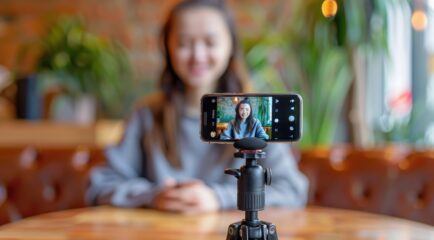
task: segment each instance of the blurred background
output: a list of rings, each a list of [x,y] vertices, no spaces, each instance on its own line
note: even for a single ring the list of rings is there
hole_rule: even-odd
[[[246,61],[255,85],[262,92],[296,92],[302,95],[304,102],[304,134],[301,142],[296,144],[301,148],[346,144],[367,147],[395,144],[407,144],[420,148],[433,147],[434,141],[434,0],[364,0],[356,1],[334,0],[230,0],[229,4],[234,12],[242,39]],[[122,120],[127,118],[133,104],[138,98],[155,90],[162,64],[158,40],[160,27],[169,10],[178,0],[108,0],[104,1],[90,0],[69,1],[65,0],[36,1],[32,0],[0,0],[0,144],[87,144],[106,145],[117,141],[122,131]]]

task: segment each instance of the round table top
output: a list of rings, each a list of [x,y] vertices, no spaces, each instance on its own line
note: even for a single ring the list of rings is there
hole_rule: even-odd
[[[69,210],[45,214],[28,218],[17,222],[5,225],[0,227],[0,239],[29,240],[36,239],[55,240],[72,239],[76,240],[117,239],[128,240],[132,239],[177,240],[205,239],[209,240],[226,239],[227,229],[230,224],[241,220],[245,216],[243,211],[231,211],[189,216],[171,213],[166,213],[148,209],[126,209],[103,206],[98,207]],[[411,240],[434,239],[434,227],[406,220],[385,216],[354,211],[325,208],[310,207],[305,209],[269,209],[259,212],[260,220],[275,223],[279,239],[304,240],[312,239],[319,240],[339,239],[348,240],[367,240],[371,239],[382,240]]]

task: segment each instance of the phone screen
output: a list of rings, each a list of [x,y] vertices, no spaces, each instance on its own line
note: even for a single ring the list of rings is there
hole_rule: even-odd
[[[287,142],[298,141],[301,136],[302,101],[299,94],[209,94],[203,96],[201,102],[202,106],[201,136],[204,141],[215,142],[232,142],[247,137],[254,137],[262,139],[266,141]]]

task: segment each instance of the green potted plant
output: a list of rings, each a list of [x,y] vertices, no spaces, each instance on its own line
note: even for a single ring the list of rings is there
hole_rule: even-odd
[[[123,112],[126,90],[129,86],[132,75],[131,67],[126,52],[120,44],[98,36],[88,30],[82,18],[73,16],[65,16],[58,19],[48,33],[42,40],[41,54],[37,66],[37,74],[40,87],[43,91],[53,87],[57,87],[61,89],[63,94],[63,100],[68,99],[69,105],[72,106],[69,112],[80,115],[80,110],[79,106],[84,102],[84,108],[95,109],[92,102],[99,106],[105,116],[112,117],[120,116]],[[64,109],[68,104],[63,104],[60,109]],[[89,119],[83,121],[92,121],[92,115]],[[61,114],[68,114],[64,112]]]
[[[253,74],[255,82],[259,89],[266,89],[273,92],[282,92],[293,91],[299,93],[303,98],[303,136],[300,144],[302,148],[314,146],[329,145],[333,142],[339,124],[339,117],[345,100],[355,77],[355,53],[359,51],[370,51],[376,49],[384,50],[386,45],[385,28],[387,21],[385,3],[379,0],[365,1],[336,1],[339,8],[335,17],[327,18],[321,12],[322,1],[314,0],[301,0],[297,1],[279,1],[271,15],[273,19],[263,20],[264,26],[259,37],[245,39],[246,60]],[[370,4],[371,10],[367,10],[366,4]],[[291,8],[290,12],[283,11]],[[291,4],[289,8],[284,5]]]

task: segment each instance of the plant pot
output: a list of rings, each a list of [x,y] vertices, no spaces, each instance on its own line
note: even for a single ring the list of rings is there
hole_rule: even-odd
[[[75,96],[65,95],[61,95],[56,98],[53,103],[51,107],[51,118],[57,121],[71,122],[83,125],[89,125],[94,123],[96,119],[96,101],[94,96],[87,94],[83,94]]]
[[[35,75],[30,75],[17,79],[16,84],[17,88],[16,97],[16,115],[18,119],[37,120],[41,118],[41,96],[38,91],[37,84],[37,79]]]

